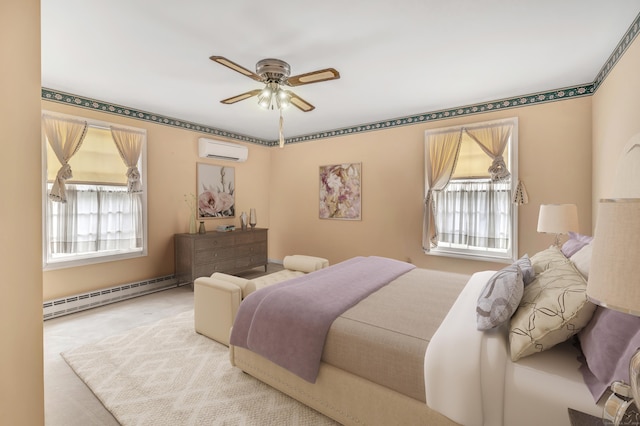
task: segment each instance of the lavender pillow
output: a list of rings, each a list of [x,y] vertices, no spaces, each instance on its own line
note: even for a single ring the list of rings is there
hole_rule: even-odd
[[[593,237],[572,232],[568,232],[569,238],[562,246],[561,250],[565,257],[569,258],[579,250],[586,245],[592,241]]]
[[[623,313],[602,307],[597,307],[596,312],[587,326],[577,334],[584,357],[583,363],[580,369],[584,379],[596,402],[600,399],[613,381],[622,380],[629,384],[629,362],[631,357],[640,346],[640,318],[632,315]]]
[[[518,266],[522,272],[523,282],[525,286],[527,285],[535,279],[535,272],[528,254],[524,254],[521,258],[517,260],[514,264]]]

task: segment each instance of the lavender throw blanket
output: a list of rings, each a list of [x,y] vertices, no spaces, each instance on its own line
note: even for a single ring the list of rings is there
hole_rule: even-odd
[[[325,340],[328,330],[335,319],[345,311],[372,293],[415,267],[407,263],[380,257],[356,257],[327,268],[315,272],[264,288],[249,295],[241,304],[234,323],[230,340],[232,345],[250,349],[311,383],[315,383],[319,368]]]

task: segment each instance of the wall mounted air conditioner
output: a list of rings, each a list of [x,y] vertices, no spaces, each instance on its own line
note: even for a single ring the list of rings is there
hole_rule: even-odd
[[[198,148],[199,156],[203,158],[212,158],[240,162],[246,161],[248,157],[248,148],[242,145],[205,138],[199,138],[198,143]]]

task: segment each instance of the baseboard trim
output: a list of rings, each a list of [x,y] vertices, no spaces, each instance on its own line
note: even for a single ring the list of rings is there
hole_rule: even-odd
[[[76,295],[44,302],[43,305],[43,320],[47,320],[93,308],[144,295],[172,288],[179,286],[174,274],[165,276],[118,286],[93,291]]]

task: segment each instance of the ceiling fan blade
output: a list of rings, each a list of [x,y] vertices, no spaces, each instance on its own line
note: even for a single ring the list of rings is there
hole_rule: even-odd
[[[332,68],[323,69],[316,71],[289,77],[285,83],[291,86],[296,86],[313,83],[336,79],[340,79],[340,75],[338,71]]]
[[[227,67],[233,70],[251,78],[257,81],[261,82],[263,81],[261,77],[255,73],[239,65],[232,61],[231,61],[224,57],[220,56],[211,56],[210,58],[211,60]]]
[[[232,104],[249,98],[258,95],[261,91],[260,89],[256,89],[248,92],[243,93],[227,99],[221,100],[221,103],[228,104]]]
[[[294,105],[296,107],[304,112],[308,112],[311,111],[316,108],[315,107],[292,92],[290,91],[286,91],[290,98],[290,103]]]

